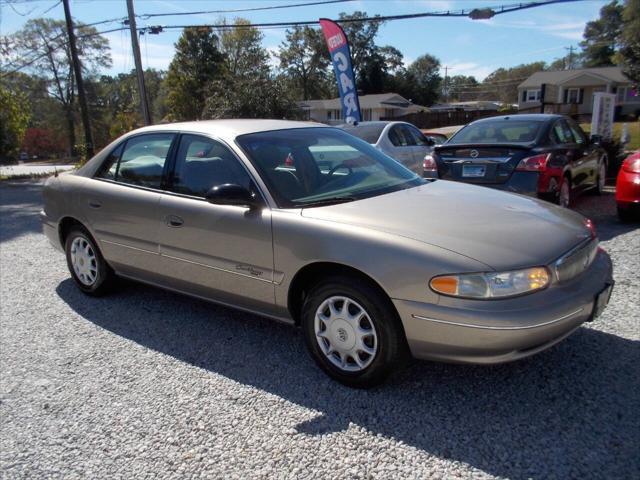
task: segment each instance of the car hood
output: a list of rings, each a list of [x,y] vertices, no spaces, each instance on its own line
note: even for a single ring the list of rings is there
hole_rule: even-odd
[[[360,226],[416,240],[461,254],[483,263],[496,270],[503,270],[548,264],[588,237],[590,233],[584,223],[585,218],[574,212],[540,200],[482,187],[440,180],[420,186],[362,200],[323,207],[302,209],[303,217]]]

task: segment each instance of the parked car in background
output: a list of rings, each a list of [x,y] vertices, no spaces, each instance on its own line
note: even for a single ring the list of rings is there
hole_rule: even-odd
[[[27,152],[21,152],[19,155],[19,161],[24,162],[29,160],[29,156]]]
[[[422,129],[421,132],[428,138],[432,139],[435,143],[435,145],[440,145],[446,142],[448,139],[447,135],[440,133],[434,132],[427,130]]]
[[[468,363],[498,363],[527,357],[554,345],[605,309],[613,285],[611,260],[599,246],[593,226],[580,214],[540,201],[453,182],[425,181],[380,151],[337,128],[310,123],[269,120],[221,120],[159,125],[136,130],[112,143],[76,172],[49,178],[43,190],[44,208],[41,216],[45,233],[56,248],[65,251],[71,276],[80,290],[91,295],[104,294],[118,275],[253,312],[302,327],[302,336],[313,358],[330,376],[350,386],[365,387],[381,382],[410,356]],[[328,161],[335,166],[329,170],[318,164]],[[544,231],[544,241],[530,242]],[[283,157],[291,159],[291,166],[283,167]]]
[[[616,192],[615,196],[617,205],[618,216],[623,221],[629,221],[640,218],[640,150],[628,156],[622,164],[617,177],[616,186]]]
[[[344,124],[338,127],[345,131],[365,141],[384,153],[388,155],[419,175],[423,173],[423,163],[426,155],[431,153],[435,144],[434,140],[425,137],[419,129],[410,123],[395,121],[373,121],[369,122],[361,122],[355,125]]]
[[[440,178],[476,184],[520,193],[553,201],[565,207],[569,206],[576,195],[588,189],[601,194],[605,184],[608,158],[605,151],[597,141],[590,140],[573,120],[562,115],[542,114],[517,114],[500,117],[494,117],[478,120],[467,125],[450,138],[445,145],[437,146],[433,155]]]

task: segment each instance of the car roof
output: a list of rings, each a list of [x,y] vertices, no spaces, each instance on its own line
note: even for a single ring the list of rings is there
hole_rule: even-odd
[[[209,120],[185,122],[160,124],[144,127],[130,132],[130,134],[149,133],[167,131],[177,131],[209,134],[225,140],[232,140],[241,135],[260,132],[289,129],[319,127],[325,128],[328,126],[320,123],[311,122],[280,120],[258,119],[220,119],[218,120]]]
[[[494,121],[507,121],[511,120],[526,121],[535,121],[542,122],[551,121],[556,119],[567,118],[563,115],[555,114],[514,114],[510,115],[489,117],[477,120],[470,123],[475,124]]]
[[[338,129],[339,128],[345,129],[363,127],[383,127],[387,125],[394,124],[407,124],[411,125],[410,123],[403,121],[382,121],[367,121],[359,122],[356,124],[346,124],[348,123],[337,125]]]

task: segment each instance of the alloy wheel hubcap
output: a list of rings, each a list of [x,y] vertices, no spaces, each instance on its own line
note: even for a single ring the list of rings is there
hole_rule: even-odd
[[[367,312],[360,304],[349,298],[342,296],[332,296],[324,301],[318,308],[315,315],[314,328],[317,342],[324,354],[331,363],[340,369],[346,371],[355,372],[363,370],[369,366],[374,359],[378,349],[378,342],[376,330]]]
[[[75,273],[81,283],[87,286],[90,286],[94,284],[97,278],[98,269],[95,251],[91,244],[84,237],[76,237],[73,241],[71,247],[71,262]]]

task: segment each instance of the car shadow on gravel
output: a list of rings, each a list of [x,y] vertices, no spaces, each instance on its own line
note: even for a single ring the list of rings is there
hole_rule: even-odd
[[[640,222],[635,222],[623,223],[617,216],[616,204],[614,191],[609,188],[601,195],[583,195],[577,199],[573,208],[576,211],[589,218],[594,222],[600,241],[608,241],[620,235],[625,234],[634,230],[640,228]]]
[[[105,298],[89,298],[80,293],[70,279],[59,283],[56,293],[81,317],[110,332],[186,363],[270,393],[318,412],[316,417],[295,427],[299,435],[322,435],[344,431],[355,426],[399,441],[439,457],[463,462],[495,476],[515,478],[631,478],[640,471],[639,377],[640,343],[584,327],[557,346],[530,359],[492,367],[449,365],[417,361],[377,390],[361,391],[349,389],[327,378],[307,356],[298,330],[266,319],[128,281],[115,293]]]

